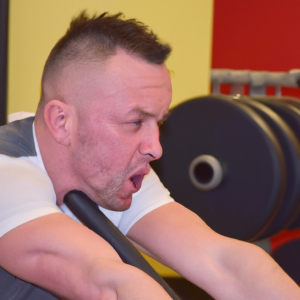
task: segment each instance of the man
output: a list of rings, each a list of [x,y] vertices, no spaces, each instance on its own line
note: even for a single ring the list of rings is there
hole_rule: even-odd
[[[170,299],[169,295],[152,279],[136,268],[123,264],[111,246],[101,238],[60,211],[64,196],[69,190],[80,189],[98,204],[137,248],[173,269],[218,299],[300,299],[300,289],[265,252],[253,245],[233,240],[216,234],[195,214],[172,200],[149,166],[149,162],[160,157],[163,153],[159,141],[158,124],[165,119],[171,100],[171,82],[164,61],[170,52],[169,46],[161,44],[153,33],[142,24],[132,20],[123,21],[119,15],[109,16],[104,14],[90,19],[83,13],[72,22],[65,36],[59,40],[51,52],[45,66],[42,81],[42,93],[35,120],[29,118],[4,126],[0,133],[1,196],[0,213],[1,230],[0,247],[0,266],[15,276],[39,286],[64,299]]]

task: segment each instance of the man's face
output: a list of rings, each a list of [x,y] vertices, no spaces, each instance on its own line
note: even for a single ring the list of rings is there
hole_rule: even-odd
[[[140,189],[143,178],[150,170],[149,162],[162,156],[162,150],[159,141],[159,133],[158,124],[166,117],[171,100],[171,85],[169,73],[165,65],[158,65],[150,64],[120,51],[106,62],[105,70],[98,71],[96,66],[84,74],[79,85],[73,90],[78,90],[76,97],[83,103],[88,102],[88,106],[79,108],[79,116],[72,144],[71,155],[74,175],[79,179],[82,189],[96,202],[106,208],[114,210],[126,210],[131,206],[132,194]]]

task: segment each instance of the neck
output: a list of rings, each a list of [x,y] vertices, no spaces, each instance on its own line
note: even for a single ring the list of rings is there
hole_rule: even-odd
[[[73,189],[79,189],[79,185],[76,181],[76,177],[72,176],[71,167],[69,156],[69,148],[56,142],[47,127],[43,120],[39,119],[35,121],[35,132],[41,155],[46,171],[52,182],[55,192],[57,205],[61,206],[63,202],[63,199],[66,193]]]

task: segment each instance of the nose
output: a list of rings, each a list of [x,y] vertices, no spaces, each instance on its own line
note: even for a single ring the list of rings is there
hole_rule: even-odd
[[[149,157],[149,161],[156,160],[154,159],[159,159],[162,155],[162,148],[159,139],[159,130],[157,126],[155,127],[157,128],[149,130],[145,135],[140,145],[139,150],[142,155],[147,156]]]

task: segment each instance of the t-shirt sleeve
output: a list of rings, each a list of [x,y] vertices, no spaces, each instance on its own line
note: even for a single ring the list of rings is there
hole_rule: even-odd
[[[56,205],[56,198],[52,183],[47,175],[37,167],[22,158],[14,158],[3,155],[0,155],[0,189],[1,193],[0,204],[0,237],[9,231],[18,226],[36,218],[61,211]]]
[[[137,193],[133,194],[133,198],[131,206],[128,210],[123,213],[119,226],[118,225],[119,229],[125,236],[131,227],[140,219],[148,213],[159,207],[163,205],[174,201],[171,197],[169,192],[163,185],[154,171],[151,169],[150,173],[144,178],[141,189]]]

